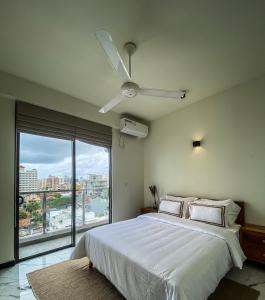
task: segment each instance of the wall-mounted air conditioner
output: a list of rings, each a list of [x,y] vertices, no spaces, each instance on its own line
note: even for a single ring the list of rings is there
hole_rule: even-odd
[[[127,118],[122,118],[120,121],[120,131],[123,133],[135,136],[141,138],[145,138],[148,134],[148,126],[144,124],[137,122]]]

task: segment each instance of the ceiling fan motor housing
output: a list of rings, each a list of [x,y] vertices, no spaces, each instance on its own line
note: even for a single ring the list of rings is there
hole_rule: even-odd
[[[139,90],[139,86],[136,83],[132,82],[127,82],[123,84],[121,88],[122,94],[124,96],[129,97],[127,98],[132,98],[136,96]]]
[[[131,56],[135,53],[136,49],[137,48],[135,43],[131,42],[127,42],[124,46],[124,47],[127,52],[129,56]]]

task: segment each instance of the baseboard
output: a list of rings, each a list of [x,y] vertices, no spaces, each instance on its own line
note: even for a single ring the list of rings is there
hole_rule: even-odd
[[[0,264],[0,269],[1,269],[13,266],[15,265],[15,260],[11,261],[10,261],[3,263]]]

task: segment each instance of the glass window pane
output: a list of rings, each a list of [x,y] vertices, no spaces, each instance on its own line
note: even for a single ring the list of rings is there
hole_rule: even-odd
[[[89,228],[100,225],[109,223],[109,166],[110,168],[109,159],[109,149],[104,147],[97,146],[78,141],[76,141],[76,228],[79,233],[88,229]]]
[[[23,258],[72,244],[72,141],[65,140],[29,134],[21,133],[20,138],[19,186],[19,194],[24,198],[24,203],[19,206],[19,257]]]

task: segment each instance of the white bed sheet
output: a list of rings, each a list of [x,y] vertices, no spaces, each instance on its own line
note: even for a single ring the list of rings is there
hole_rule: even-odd
[[[127,299],[164,300],[205,300],[215,289],[222,278],[233,265],[241,268],[245,259],[235,232],[219,227],[202,223],[179,218],[164,214],[151,213],[140,216],[134,219],[115,223],[90,230],[82,237],[72,254],[71,259],[88,256],[96,268],[108,278]]]

